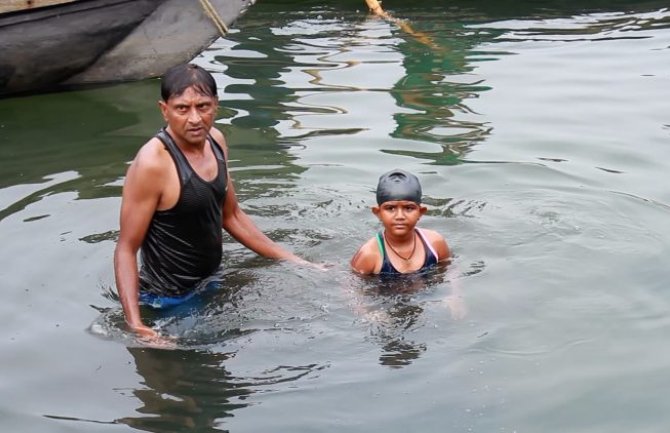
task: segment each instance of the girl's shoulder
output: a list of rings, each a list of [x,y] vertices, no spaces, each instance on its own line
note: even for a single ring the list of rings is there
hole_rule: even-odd
[[[425,238],[435,250],[439,257],[439,261],[441,261],[449,259],[451,255],[450,249],[444,236],[438,232],[434,230],[428,229],[419,229]]]
[[[378,271],[382,259],[380,250],[379,250],[377,237],[375,236],[364,243],[357,251],[351,260],[351,265],[354,270],[362,274],[372,274]]]
[[[424,236],[427,240],[432,241],[437,241],[444,240],[444,237],[438,232],[434,230],[422,228],[417,228]]]

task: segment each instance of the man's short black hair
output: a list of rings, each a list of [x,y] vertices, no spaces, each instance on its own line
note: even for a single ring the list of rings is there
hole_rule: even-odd
[[[161,98],[166,102],[172,97],[181,95],[187,88],[192,87],[197,91],[203,95],[217,97],[217,88],[216,83],[213,77],[209,72],[197,65],[193,64],[182,64],[170,68],[163,76],[161,80]]]

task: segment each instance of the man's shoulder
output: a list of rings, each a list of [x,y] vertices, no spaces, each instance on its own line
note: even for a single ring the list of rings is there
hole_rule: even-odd
[[[214,127],[211,127],[209,133],[210,136],[214,141],[221,149],[224,155],[225,160],[229,159],[228,149],[225,137],[222,131]]]
[[[140,148],[132,164],[138,170],[145,171],[154,174],[162,172],[171,166],[171,158],[163,143],[158,138],[153,137]]]
[[[140,180],[143,182],[150,181],[159,181],[164,178],[174,165],[172,159],[160,140],[155,137],[145,143],[137,152],[128,170],[128,175],[131,180]],[[130,179],[126,179],[127,184]]]
[[[218,129],[215,127],[211,127],[209,133],[211,136],[218,144],[224,148],[226,147],[226,142],[224,134]]]

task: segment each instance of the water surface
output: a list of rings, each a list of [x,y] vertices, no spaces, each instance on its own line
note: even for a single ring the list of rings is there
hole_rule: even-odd
[[[266,432],[664,432],[669,422],[664,393],[670,384],[668,269],[664,262],[670,251],[670,193],[663,180],[670,167],[670,8],[661,1],[423,2],[384,5],[411,25],[413,34],[366,14],[361,2],[261,2],[239,21],[234,31],[194,60],[216,74],[221,102],[218,124],[228,138],[233,176],[242,206],[271,237],[305,258],[333,265],[328,273],[263,260],[225,237],[221,290],[203,299],[200,310],[147,319],[178,338],[179,350],[167,351],[141,347],[124,331],[119,304],[113,298],[112,254],[117,236],[121,187],[127,165],[141,144],[160,127],[157,81],[0,100],[0,236],[4,245],[0,275],[5,296],[0,315],[0,427],[7,432],[197,431]],[[380,228],[369,210],[378,175],[397,166],[420,176],[429,210],[421,225],[444,233],[456,256],[451,266],[420,284],[384,292],[377,282],[351,276],[346,263],[357,247]],[[456,321],[443,301],[456,287],[463,291],[468,315]]]

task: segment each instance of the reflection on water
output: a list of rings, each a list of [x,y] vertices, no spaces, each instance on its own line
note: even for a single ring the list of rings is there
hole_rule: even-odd
[[[142,313],[148,322],[174,338],[177,349],[169,350],[146,347],[125,330],[122,311],[117,308],[104,310],[89,329],[94,335],[125,343],[142,381],[130,390],[122,389],[122,393],[130,392],[141,403],[133,415],[117,418],[114,423],[127,425],[137,430],[154,432],[183,431],[209,432],[227,430],[226,425],[237,410],[248,406],[250,397],[258,393],[269,393],[293,383],[312,378],[327,366],[315,363],[293,364],[285,361],[245,376],[232,373],[228,367],[249,342],[275,338],[272,334],[287,332],[304,318],[286,317],[282,306],[277,306],[271,295],[263,292],[264,285],[275,281],[260,281],[254,271],[268,262],[239,257],[240,269],[223,271],[206,284],[209,289],[185,304],[164,311],[144,309]],[[296,314],[301,308],[296,304],[290,313]],[[305,308],[308,314],[314,314],[314,306]],[[278,276],[285,273],[278,270]]]
[[[84,199],[101,197],[94,190],[118,179],[120,173],[125,173],[125,164],[132,156],[138,145],[137,140],[155,129],[160,120],[157,104],[158,96],[155,80],[131,84],[127,92],[121,92],[112,88],[41,95],[0,101],[0,117],[2,125],[0,136],[0,188],[20,183],[41,183],[45,177],[67,172],[76,172],[80,180],[62,189],[78,191]],[[116,189],[106,194],[118,195],[120,190]]]
[[[382,350],[380,358],[380,364],[393,368],[398,368],[409,365],[421,356],[427,349],[427,344],[423,342],[416,342],[411,339],[411,333],[415,327],[420,325],[420,320],[423,309],[410,299],[402,298],[384,308],[382,316],[376,314],[374,319],[377,323],[376,330],[373,331],[373,336],[378,340]]]
[[[119,92],[111,88],[33,96],[28,98],[16,98],[0,102],[0,220],[20,211],[50,195],[74,192],[78,199],[93,199],[120,196],[120,179],[139,144],[155,131],[160,118],[156,105],[157,97],[155,81],[130,84],[129,92]]]
[[[440,300],[432,299],[437,291],[442,298],[451,295],[450,291],[441,290],[439,285],[444,283],[447,276],[446,265],[441,265],[417,274],[409,274],[393,277],[383,275],[364,277],[350,289],[354,297],[353,306],[356,313],[362,320],[370,325],[370,338],[380,346],[382,351],[379,360],[380,364],[392,368],[400,368],[409,365],[421,356],[427,349],[427,343],[412,340],[412,334],[424,325],[422,318],[425,303],[441,303]],[[445,314],[447,309],[445,304]]]
[[[121,418],[116,421],[142,431],[164,432],[182,429],[191,431],[206,432],[219,431],[224,419],[233,416],[232,411],[247,406],[244,400],[252,391],[253,383],[233,376],[225,369],[225,363],[235,353],[219,353],[191,350],[164,350],[145,348],[127,348],[135,362],[137,373],[141,376],[143,387],[132,391],[133,395],[143,404],[137,408],[138,415]]]
[[[128,349],[134,360],[136,371],[142,378],[141,387],[132,390],[132,394],[142,403],[136,410],[137,415],[117,419],[114,423],[125,424],[137,430],[160,433],[178,431],[211,432],[225,430],[226,419],[234,416],[234,411],[248,406],[247,398],[255,392],[268,392],[280,384],[299,380],[304,377],[321,368],[315,365],[295,366],[282,365],[262,373],[257,376],[244,378],[233,375],[226,368],[226,362],[236,356],[235,352],[219,353],[208,350],[166,350],[134,347]]]
[[[483,39],[493,37],[486,31],[483,36],[473,35],[473,31],[462,26],[456,28],[446,23],[430,21],[429,25],[423,25],[420,20],[415,27],[432,36],[430,47],[408,35],[403,35],[403,39],[396,48],[403,56],[404,77],[397,81],[390,92],[398,107],[407,108],[407,112],[395,113],[394,119],[397,126],[391,137],[441,144],[443,151],[437,154],[412,151],[387,151],[394,154],[413,156],[425,159],[435,159],[436,163],[444,165],[458,164],[465,156],[469,148],[484,141],[491,130],[490,126],[480,120],[480,116],[468,107],[467,100],[476,98],[490,88],[474,74],[476,54],[472,53],[473,47],[481,43]]]

